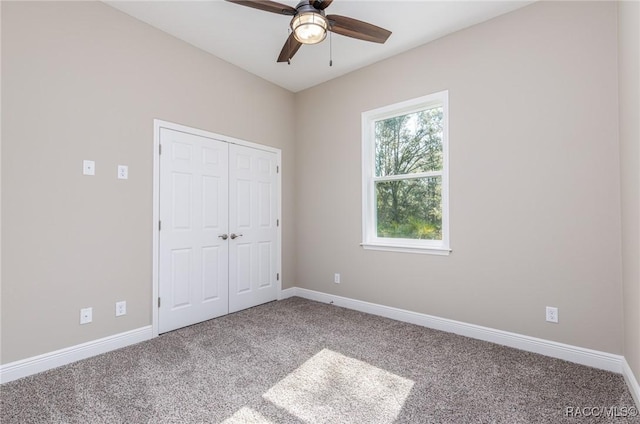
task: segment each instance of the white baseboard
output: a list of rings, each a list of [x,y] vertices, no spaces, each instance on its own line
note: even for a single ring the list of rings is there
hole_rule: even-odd
[[[640,385],[629,365],[623,357],[622,367],[623,365],[623,375],[633,398],[635,402],[637,407],[640,408]]]
[[[295,287],[286,290],[286,297],[297,296],[311,300],[317,301],[389,318],[430,328],[448,332],[544,355],[621,374],[623,370],[623,356],[565,344],[462,322],[362,301],[301,288]]]
[[[297,287],[293,287],[293,288],[284,289],[280,291],[279,300],[281,300],[296,296],[298,292],[299,289]]]
[[[11,381],[84,359],[134,344],[147,340],[152,339],[152,326],[147,326],[133,330],[51,352],[17,361],[0,366],[0,384]]]

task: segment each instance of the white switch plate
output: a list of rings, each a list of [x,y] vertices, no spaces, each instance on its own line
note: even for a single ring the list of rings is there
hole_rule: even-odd
[[[95,175],[95,162],[90,160],[83,160],[83,175]]]
[[[90,307],[88,308],[82,308],[80,311],[80,324],[87,324],[92,322],[92,308]]]
[[[335,273],[334,276],[334,283],[339,284],[340,284],[341,280],[340,278],[341,278],[339,273]]]
[[[118,165],[117,170],[117,175],[118,179],[128,179],[128,166],[124,165]]]
[[[115,316],[119,316],[126,315],[126,301],[119,301],[121,302],[116,302],[115,307]]]

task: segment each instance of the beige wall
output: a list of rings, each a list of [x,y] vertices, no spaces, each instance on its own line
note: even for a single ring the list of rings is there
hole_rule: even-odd
[[[640,62],[640,3],[636,1],[618,2],[619,78],[621,183],[622,205],[622,250],[625,336],[624,341],[624,355],[635,375],[637,381],[640,381],[640,120]]]
[[[295,280],[301,287],[618,354],[623,353],[622,313],[617,75],[616,3],[575,3],[541,2],[446,37],[296,95],[296,244],[298,251]],[[453,252],[449,257],[370,251],[361,249],[361,185],[360,112],[446,89],[450,91],[450,164],[451,244]],[[560,324],[545,323],[546,305],[559,307]],[[342,284],[333,284],[333,272],[342,273]]]
[[[152,200],[153,118],[159,118],[283,149],[283,275],[285,288],[293,284],[293,124],[293,94],[135,20],[101,2],[2,2],[2,256],[2,364],[151,324]],[[94,308],[93,324],[79,326],[79,308],[89,306]],[[96,177],[84,177],[81,173],[82,159],[96,160]],[[128,300],[126,317],[114,318],[114,301]],[[117,164],[129,165],[129,181],[120,181],[115,178]]]
[[[2,178],[2,120],[0,119],[0,308],[2,303],[2,291],[1,289],[2,285],[2,241],[2,196],[1,196]],[[1,330],[2,328],[2,314],[0,310],[0,365],[2,362],[1,358],[2,344]],[[2,22],[2,8],[0,4],[0,46],[1,44]],[[1,79],[2,57],[0,53],[0,81]],[[0,99],[2,99],[2,85],[0,82]],[[0,118],[2,113],[2,103],[0,100]],[[1,45],[0,47],[0,52],[1,54]]]

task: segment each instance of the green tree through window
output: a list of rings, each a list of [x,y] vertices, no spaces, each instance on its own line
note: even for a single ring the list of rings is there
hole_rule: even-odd
[[[441,255],[447,255],[451,252],[449,234],[449,150],[448,123],[449,119],[448,92],[447,90],[362,112],[362,246],[366,249]]]
[[[442,240],[442,180],[443,158],[443,108],[440,106],[386,119],[375,121],[375,196],[378,237],[435,240]]]

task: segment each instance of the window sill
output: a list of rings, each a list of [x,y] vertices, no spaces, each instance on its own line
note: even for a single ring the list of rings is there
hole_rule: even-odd
[[[381,243],[373,243],[369,242],[360,244],[364,249],[368,250],[389,251],[394,252],[413,253],[446,256],[450,254],[452,250],[448,248],[436,247],[431,247],[400,245]]]

